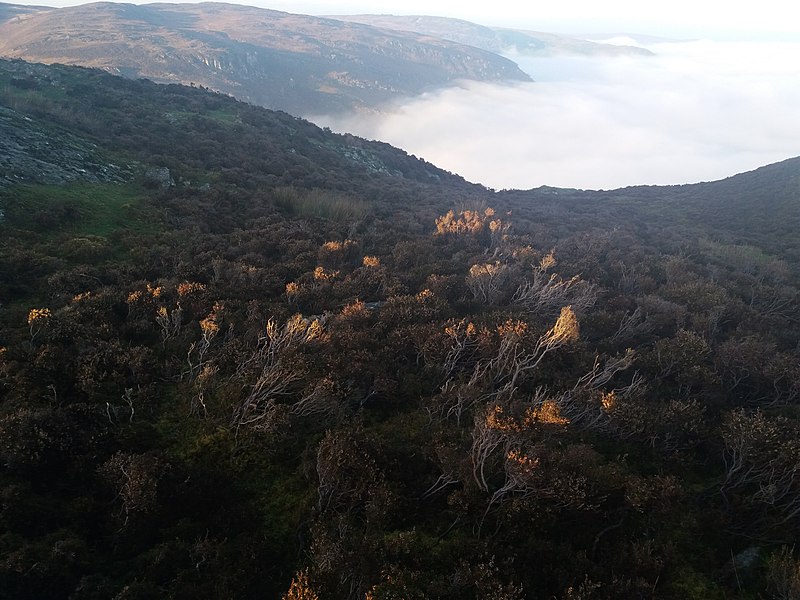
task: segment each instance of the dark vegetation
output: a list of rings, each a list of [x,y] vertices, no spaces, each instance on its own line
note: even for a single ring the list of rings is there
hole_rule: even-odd
[[[797,235],[800,163],[794,160],[713,184],[600,192],[546,189],[493,193],[387,146],[325,132],[309,123],[195,89],[119,79],[93,71],[0,62],[0,99],[34,126],[79,137],[131,176],[123,183],[81,181],[55,186],[31,181],[0,189],[0,589],[7,598],[449,598],[453,599],[798,598],[800,564],[793,554],[800,523],[800,385]]]

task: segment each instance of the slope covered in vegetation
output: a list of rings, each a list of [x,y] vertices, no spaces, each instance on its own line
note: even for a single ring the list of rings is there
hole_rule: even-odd
[[[140,5],[109,2],[100,2],[60,8],[29,8],[26,15],[13,5],[0,4],[0,53],[2,57],[100,68],[132,78],[145,77],[158,82],[202,85],[252,103],[297,114],[328,114],[362,109],[374,110],[396,99],[451,85],[458,80],[489,81],[530,81],[529,77],[512,61],[493,52],[431,36],[253,7],[215,2],[169,4],[159,3]]]
[[[800,585],[791,545],[798,538],[800,483],[798,260],[796,235],[800,168],[796,160],[707,185],[592,192],[549,189],[494,193],[383,144],[332,134],[288,115],[260,109],[200,90],[119,79],[95,71],[0,62],[0,99],[14,121],[93,151],[92,160],[119,166],[120,182],[86,177],[58,185],[35,177],[0,188],[0,588],[13,598],[550,598],[790,598]],[[57,165],[58,149],[41,146],[40,160]]]

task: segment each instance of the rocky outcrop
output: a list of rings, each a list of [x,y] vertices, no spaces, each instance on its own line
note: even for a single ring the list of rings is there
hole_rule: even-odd
[[[93,182],[121,182],[130,177],[128,169],[104,160],[91,145],[70,134],[58,131],[46,124],[0,105],[0,186],[23,183],[58,184],[81,180]]]

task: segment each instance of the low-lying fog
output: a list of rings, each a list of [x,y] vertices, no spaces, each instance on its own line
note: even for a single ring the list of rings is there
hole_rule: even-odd
[[[648,58],[511,57],[537,81],[528,84],[500,85],[466,82],[458,86],[411,99],[380,116],[352,118],[310,117],[318,124],[391,143],[469,180],[495,188],[529,188],[544,185],[593,189],[608,189],[638,184],[674,184],[719,179],[800,154],[800,43],[746,43],[696,41],[648,45],[655,56]]]

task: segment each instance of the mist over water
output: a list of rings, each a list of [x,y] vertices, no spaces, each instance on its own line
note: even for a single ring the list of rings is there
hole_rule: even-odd
[[[649,45],[654,57],[585,58],[581,57],[525,57],[509,55],[536,80],[532,83],[500,85],[471,82],[409,100],[380,115],[348,118],[311,117],[316,123],[396,145],[443,168],[493,188],[528,188],[546,185],[592,189],[608,189],[640,184],[676,184],[719,179],[800,154],[800,43],[746,43],[695,41]]]

